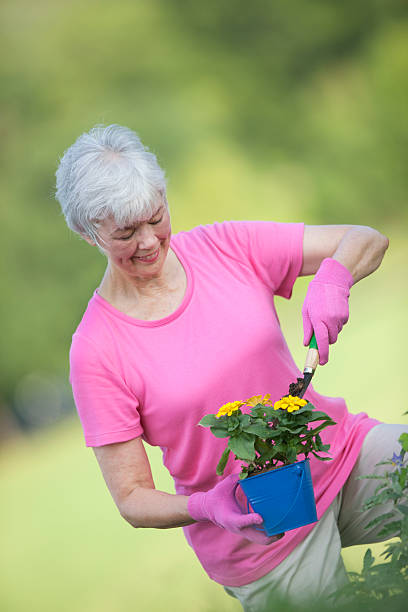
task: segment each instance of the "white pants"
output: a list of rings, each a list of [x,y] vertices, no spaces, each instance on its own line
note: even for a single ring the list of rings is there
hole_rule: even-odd
[[[325,598],[342,585],[346,583],[348,579],[341,555],[341,548],[359,544],[369,544],[385,540],[377,534],[383,528],[381,524],[367,530],[364,526],[377,516],[391,510],[392,504],[375,507],[365,512],[361,511],[363,502],[374,493],[379,481],[372,479],[357,479],[361,475],[385,473],[390,466],[375,466],[381,460],[391,458],[394,452],[399,452],[398,437],[404,432],[408,432],[408,425],[400,425],[381,424],[370,430],[364,441],[357,461],[348,479],[340,492],[323,516],[306,538],[296,547],[288,557],[269,573],[254,582],[238,587],[223,587],[228,594],[239,599],[246,612],[271,612],[274,608],[274,601],[280,597],[286,598],[296,603],[304,603],[309,599]]]

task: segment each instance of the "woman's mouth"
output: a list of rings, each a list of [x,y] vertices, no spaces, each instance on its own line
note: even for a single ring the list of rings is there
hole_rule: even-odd
[[[136,256],[132,257],[133,260],[139,262],[149,263],[153,263],[158,259],[160,252],[160,248],[157,249],[157,250],[152,253],[148,255],[142,256]]]

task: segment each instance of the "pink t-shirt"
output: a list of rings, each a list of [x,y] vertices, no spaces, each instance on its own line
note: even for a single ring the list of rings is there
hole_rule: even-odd
[[[209,429],[196,425],[205,414],[216,413],[221,404],[269,392],[274,400],[288,393],[288,387],[301,373],[294,362],[282,333],[274,304],[274,294],[290,299],[293,285],[302,267],[303,223],[247,222],[224,222],[198,228],[172,236],[171,246],[187,273],[187,289],[182,303],[173,314],[156,321],[138,320],[119,311],[95,292],[74,335],[70,355],[70,379],[87,446],[98,446],[125,441],[140,436],[149,444],[162,447],[164,463],[174,480],[177,493],[188,495],[196,491],[211,489],[219,480],[214,471],[227,440],[213,437]],[[183,528],[187,539],[210,577],[223,585],[239,586],[256,580],[278,565],[312,529],[312,525],[288,532],[280,541],[268,547],[252,543],[207,521]],[[331,444],[332,461],[323,463],[311,457],[311,467],[319,518],[324,513],[346,480],[354,464],[366,433],[378,422],[364,414],[350,415],[342,398],[321,396],[310,386],[305,396],[319,409],[327,412],[338,424],[323,431],[323,442]],[[230,457],[224,475],[240,471],[240,465]]]

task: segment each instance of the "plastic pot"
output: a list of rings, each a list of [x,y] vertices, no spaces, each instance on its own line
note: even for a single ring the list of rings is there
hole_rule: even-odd
[[[263,473],[252,476],[240,481],[240,485],[247,499],[247,508],[251,507],[253,511],[260,514],[263,518],[264,522],[261,530],[270,536],[282,533],[317,521],[316,507],[312,482],[309,458],[295,463],[273,469]]]

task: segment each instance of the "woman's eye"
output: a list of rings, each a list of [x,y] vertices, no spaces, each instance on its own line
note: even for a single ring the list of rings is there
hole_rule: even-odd
[[[161,222],[163,218],[163,216],[162,216],[157,220],[148,222],[151,223],[149,224],[155,225]]]
[[[121,236],[120,239],[121,240],[127,240],[131,238],[133,236],[134,232],[133,230],[131,233],[125,236]]]

